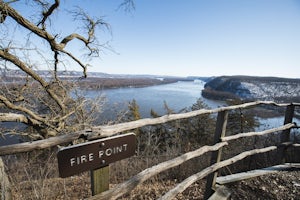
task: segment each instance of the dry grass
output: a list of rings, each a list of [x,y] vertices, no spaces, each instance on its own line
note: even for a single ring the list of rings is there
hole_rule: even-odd
[[[178,182],[177,180],[172,180],[174,181],[150,181],[141,185],[134,189],[131,193],[120,198],[118,199],[127,200],[133,200],[131,199],[140,200],[149,200],[156,199],[160,197],[165,193],[175,187]],[[196,199],[203,199],[204,192],[205,186],[205,181],[202,180],[195,183],[188,188],[181,194],[177,195],[176,198],[177,200]]]
[[[32,199],[40,200],[65,199],[82,199],[91,196],[90,187],[90,182],[89,173],[84,173],[80,175],[67,178],[66,179],[58,178],[57,167],[56,154],[51,151],[41,152],[35,151],[37,152],[27,153],[15,156],[8,156],[4,157],[5,163],[6,161],[7,170],[6,170],[11,182],[12,198],[17,200]]]
[[[20,154],[15,156],[7,156],[3,157],[6,166],[6,170],[11,182],[13,199],[19,200],[28,199],[34,199],[38,200],[45,199],[83,199],[91,196],[91,186],[89,172],[63,179],[58,177],[58,169],[56,157],[56,149],[51,150],[37,151],[29,153]],[[200,147],[191,147],[182,143],[178,142],[178,138],[173,137],[169,144],[181,144],[179,145],[166,145],[165,151],[157,151],[157,143],[149,143],[148,146],[143,146],[144,149],[138,152],[138,155],[133,157],[116,162],[110,165],[110,177],[111,189],[117,184],[121,183],[145,169],[159,163],[173,158],[187,151],[190,151]],[[130,194],[124,195],[121,199],[154,199],[159,197],[174,187],[178,183],[189,176],[200,171],[209,165],[210,157],[209,153],[201,157],[193,159],[179,166],[162,173],[156,176],[135,188]],[[223,157],[231,156],[241,151],[245,150],[244,147],[253,148],[266,145],[270,138],[256,138],[249,140],[239,140],[238,144],[232,145],[232,148],[224,148]],[[245,168],[259,167],[259,163],[265,163],[273,157],[268,154],[260,157],[261,160],[257,160],[253,157],[237,164],[239,166],[231,166],[220,171],[223,174],[233,173]],[[179,199],[202,199],[205,188],[205,180],[200,180],[175,198]],[[151,138],[142,138],[149,142]],[[156,141],[160,141],[158,137]]]
[[[38,151],[30,153],[27,153],[15,156],[8,156],[4,157],[7,168],[6,170],[10,178],[12,189],[12,193],[13,199],[19,200],[30,199],[34,200],[55,199],[83,199],[91,196],[90,172],[86,172],[78,175],[63,179],[58,177],[58,170],[56,155],[53,151],[48,150],[45,152]],[[173,187],[186,176],[193,173],[189,165],[198,166],[203,161],[195,160],[188,164],[170,170],[152,178],[152,179],[139,186],[129,194],[120,199],[151,199],[159,197]],[[127,180],[132,176],[147,168],[164,161],[177,156],[178,152],[173,149],[164,155],[154,156],[154,155],[147,157],[143,155],[133,157],[119,161],[110,165],[110,187],[113,187],[117,184]],[[197,189],[188,189],[182,197],[179,196],[178,199],[184,199],[185,195],[199,196],[204,187],[199,188],[197,185]],[[200,168],[195,167],[195,171]]]
[[[32,199],[41,199],[45,200],[62,199],[83,199],[91,196],[90,187],[89,177],[85,175],[79,175],[81,176],[76,176],[69,178],[64,179],[60,178],[52,178],[43,180],[27,181],[20,182],[19,184],[14,184],[12,192],[13,199],[17,200]]]

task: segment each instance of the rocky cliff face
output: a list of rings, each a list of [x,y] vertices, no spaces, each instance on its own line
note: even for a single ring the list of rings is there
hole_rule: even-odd
[[[245,100],[264,100],[287,101],[300,101],[300,79],[293,79],[270,77],[261,77],[239,76],[220,76],[222,77],[217,77],[206,83],[203,92],[202,90],[202,95],[207,98],[218,99],[226,100],[227,99],[237,98]]]

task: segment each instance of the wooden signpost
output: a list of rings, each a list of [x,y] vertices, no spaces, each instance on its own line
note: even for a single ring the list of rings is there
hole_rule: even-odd
[[[68,177],[82,172],[91,170],[92,190],[93,195],[97,194],[103,191],[108,189],[109,164],[117,161],[123,159],[133,156],[135,154],[136,146],[136,138],[134,133],[127,133],[129,134],[124,134],[107,138],[92,141],[68,147],[63,148],[57,153],[59,173],[62,178]]]

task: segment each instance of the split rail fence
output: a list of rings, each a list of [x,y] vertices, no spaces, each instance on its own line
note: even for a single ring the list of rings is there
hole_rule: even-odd
[[[285,159],[286,151],[288,147],[299,149],[300,145],[290,140],[290,133],[291,129],[299,128],[293,120],[295,114],[295,107],[300,106],[300,103],[283,103],[279,104],[271,101],[256,101],[243,104],[213,109],[202,109],[185,113],[167,115],[156,118],[148,118],[130,122],[104,126],[99,126],[69,134],[38,141],[28,142],[0,147],[0,156],[26,152],[38,149],[42,149],[70,142],[79,138],[85,138],[88,140],[92,140],[111,136],[148,125],[156,125],[165,123],[176,120],[185,119],[205,114],[217,114],[217,120],[215,128],[214,145],[209,146],[205,146],[172,159],[158,164],[142,171],[129,179],[129,180],[117,185],[111,189],[91,197],[88,199],[115,199],[131,191],[140,184],[152,177],[162,172],[172,168],[178,166],[191,159],[202,156],[204,153],[211,152],[211,165],[197,173],[187,178],[163,195],[160,199],[171,199],[197,181],[206,177],[206,186],[205,199],[208,199],[213,193],[215,189],[218,170],[237,162],[247,157],[276,150],[281,161],[285,164]],[[250,108],[260,105],[268,105],[285,108],[285,113],[283,125],[278,127],[258,132],[239,133],[234,135],[226,136],[226,127],[229,111]],[[221,159],[222,148],[229,145],[229,141],[236,140],[241,138],[265,135],[277,132],[280,134],[280,144],[245,151],[235,156],[225,160]]]

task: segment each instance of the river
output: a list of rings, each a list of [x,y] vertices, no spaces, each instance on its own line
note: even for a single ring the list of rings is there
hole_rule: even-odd
[[[224,105],[225,102],[206,99],[201,96],[201,91],[204,87],[205,82],[199,81],[180,81],[175,83],[138,88],[125,88],[109,89],[105,89],[101,91],[85,91],[84,95],[88,98],[94,98],[97,96],[101,95],[106,98],[106,102],[104,105],[103,116],[110,119],[114,119],[119,112],[128,108],[128,103],[134,99],[135,99],[140,109],[140,113],[142,118],[150,117],[150,110],[152,109],[156,112],[161,115],[165,115],[164,102],[167,102],[168,107],[176,112],[178,112],[183,109],[192,106],[200,98],[211,108],[215,108]]]
[[[176,83],[152,86],[140,88],[129,88],[107,89],[103,90],[99,92],[91,91],[86,91],[86,97],[90,98],[94,98],[98,95],[102,95],[106,97],[106,101],[103,112],[101,116],[107,119],[114,120],[119,112],[128,108],[128,103],[134,99],[135,99],[140,109],[141,117],[144,118],[150,117],[150,110],[152,109],[161,115],[166,114],[164,107],[164,102],[166,102],[169,108],[177,112],[185,108],[191,107],[199,98],[210,108],[215,108],[225,106],[227,105],[224,101],[210,100],[202,97],[201,92],[204,87],[205,82],[201,81],[180,81]],[[271,128],[277,127],[283,125],[284,119],[283,115],[282,117],[264,118],[258,118],[260,126],[256,128],[256,131],[260,131]],[[298,124],[300,124],[300,119],[293,119]]]
[[[192,81],[181,81],[176,83],[137,88],[122,88],[112,89],[94,90],[82,91],[84,96],[93,100],[98,96],[102,96],[105,97],[105,102],[103,105],[103,112],[99,116],[98,122],[99,121],[105,122],[111,120],[115,120],[120,113],[128,108],[128,103],[134,99],[135,99],[140,109],[140,113],[142,118],[150,117],[150,110],[152,109],[159,114],[162,115],[166,114],[164,107],[164,102],[166,102],[169,108],[177,112],[185,108],[191,107],[199,98],[211,108],[216,108],[222,106],[226,106],[225,102],[206,99],[201,96],[201,91],[204,87],[205,82],[199,81],[194,82]],[[274,118],[265,119],[259,118],[261,125],[255,129],[258,131],[279,126],[283,124],[283,117],[278,117]],[[9,143],[18,143],[19,141],[14,138],[7,138],[3,141],[0,137],[0,146]],[[300,121],[296,119],[297,124],[300,124]]]
[[[113,120],[116,119],[117,114],[127,109],[129,102],[135,99],[140,109],[141,117],[144,118],[150,117],[150,110],[152,109],[161,115],[165,115],[164,102],[165,101],[169,107],[176,112],[178,112],[185,108],[191,107],[200,98],[211,109],[227,105],[224,101],[210,100],[202,97],[201,92],[204,87],[205,82],[201,81],[180,81],[176,83],[152,86],[140,88],[129,88],[107,89],[100,91],[85,91],[85,96],[88,98],[95,98],[96,96],[103,95],[106,99],[103,112],[100,116],[109,120]],[[262,118],[258,118],[261,125],[255,129],[256,131],[260,131],[271,128],[277,127],[283,125],[284,117]],[[298,118],[293,120],[298,124],[300,124]]]

